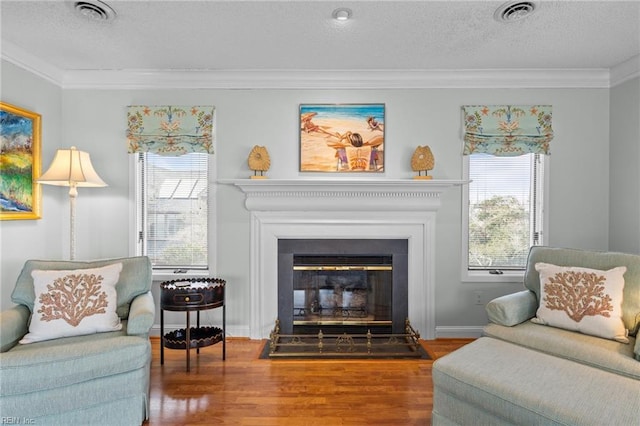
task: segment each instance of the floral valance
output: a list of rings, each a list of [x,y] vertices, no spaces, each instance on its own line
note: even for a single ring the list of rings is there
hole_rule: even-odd
[[[127,139],[129,153],[150,152],[162,155],[175,156],[196,152],[213,154],[213,122],[214,106],[129,106],[127,115],[128,119]]]
[[[552,121],[552,105],[474,105],[472,106],[463,106],[464,149],[463,154],[486,153],[498,156],[514,156],[532,153],[549,155],[550,151],[550,142],[553,138]]]

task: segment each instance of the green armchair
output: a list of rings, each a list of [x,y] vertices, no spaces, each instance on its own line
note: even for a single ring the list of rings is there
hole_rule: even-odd
[[[12,294],[12,301],[17,305],[0,313],[0,412],[3,419],[14,419],[35,424],[79,424],[140,425],[148,416],[151,351],[149,332],[155,318],[155,305],[151,294],[152,274],[151,264],[147,257],[132,257],[87,262],[30,260],[25,263]],[[28,331],[36,298],[32,271],[62,271],[105,267],[117,263],[123,264],[115,288],[117,295],[116,313],[122,325],[120,330],[57,338],[26,344],[18,343]]]

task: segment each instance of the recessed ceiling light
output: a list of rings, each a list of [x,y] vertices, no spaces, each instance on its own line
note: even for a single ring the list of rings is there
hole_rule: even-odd
[[[349,19],[352,15],[352,10],[347,8],[339,8],[334,10],[332,15],[334,19],[338,20],[339,21],[345,21]]]
[[[116,14],[115,10],[105,3],[98,0],[86,0],[84,1],[77,1],[73,2],[73,7],[76,12],[82,16],[93,21],[110,21],[116,18]]]
[[[511,22],[520,20],[532,14],[537,8],[537,2],[531,1],[510,1],[500,6],[494,13],[494,19],[500,22]]]

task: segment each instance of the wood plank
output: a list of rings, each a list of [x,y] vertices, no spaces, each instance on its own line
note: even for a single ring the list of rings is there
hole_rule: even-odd
[[[221,360],[223,346],[219,344],[201,349],[199,354],[191,350],[191,371],[186,373],[186,356],[184,350],[165,349],[165,364],[160,366],[160,338],[151,337],[152,349],[150,418],[144,425],[200,425],[209,424],[258,426],[281,425],[430,425],[433,394],[431,375],[433,360],[314,360],[258,359],[264,341],[235,338],[227,340],[226,362]],[[436,359],[468,343],[474,339],[438,339],[421,342],[432,358]]]

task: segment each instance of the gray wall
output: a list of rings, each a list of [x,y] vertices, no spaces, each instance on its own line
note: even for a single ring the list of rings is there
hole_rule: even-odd
[[[460,105],[481,103],[553,104],[555,135],[550,162],[549,245],[604,250],[609,248],[609,105],[610,91],[606,89],[534,89],[310,90],[60,90],[25,71],[3,62],[2,87],[4,100],[43,113],[43,169],[50,163],[56,148],[74,145],[90,153],[96,170],[108,184],[108,188],[80,189],[77,212],[77,253],[80,260],[128,255],[130,248],[131,199],[129,195],[130,169],[125,140],[126,106],[132,104],[211,104],[216,106],[217,119],[216,144],[217,178],[245,178],[250,176],[245,160],[253,144],[267,145],[271,156],[270,178],[298,178],[298,105],[302,103],[380,102],[386,103],[386,178],[410,178],[410,156],[417,145],[429,144],[436,159],[435,178],[462,179]],[[487,323],[484,307],[474,304],[474,293],[480,289],[484,300],[521,289],[521,283],[462,283],[460,278],[461,190],[457,187],[444,195],[437,221],[436,322],[439,335],[462,335]],[[232,186],[211,184],[217,195],[217,237],[210,245],[216,249],[216,275],[227,280],[228,319],[229,331],[249,329],[249,214],[244,207],[242,194]],[[11,306],[9,295],[24,260],[35,257],[64,258],[68,255],[68,208],[65,188],[44,187],[43,220],[2,222],[2,308]],[[627,184],[638,194],[638,179]]]
[[[610,161],[611,165],[610,180],[610,234],[609,245],[611,250],[634,253],[640,253],[640,80],[640,76],[615,87],[611,89],[610,99]]]

